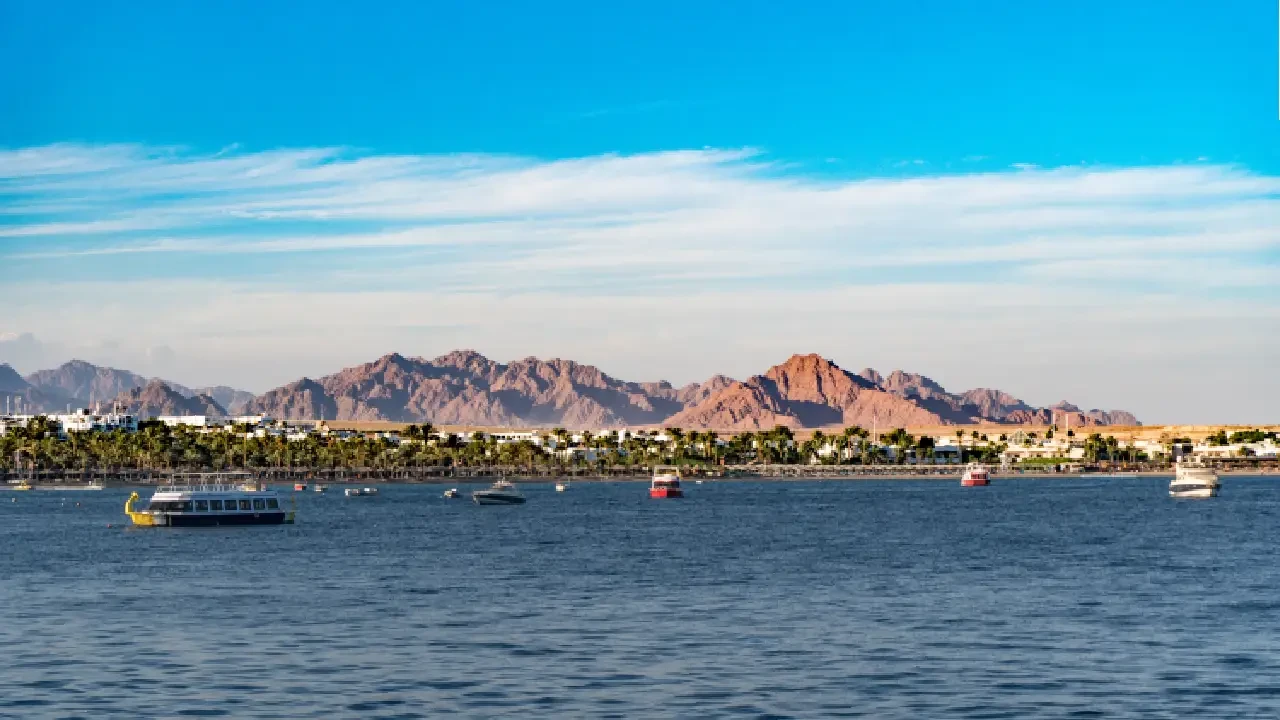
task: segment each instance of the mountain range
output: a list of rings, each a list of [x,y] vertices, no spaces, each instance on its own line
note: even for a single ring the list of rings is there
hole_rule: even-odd
[[[375,420],[503,427],[544,426],[589,429],[662,425],[693,429],[748,430],[785,425],[795,428],[857,425],[887,427],[987,423],[1087,426],[1141,424],[1130,412],[1083,410],[1065,401],[1049,407],[1035,407],[1001,390],[980,388],[953,395],[928,377],[898,370],[885,375],[869,368],[853,373],[816,354],[798,355],[742,382],[720,375],[678,388],[666,382],[630,382],[613,378],[595,367],[570,360],[529,358],[501,364],[471,350],[459,350],[430,360],[394,353],[317,379],[303,378],[259,395],[223,386],[191,389],[182,385],[77,360],[21,378],[9,365],[0,365],[0,404],[6,396],[22,398],[25,408],[54,412],[68,405],[87,406],[89,399],[121,404],[136,414],[261,414],[288,420]]]
[[[176,414],[237,414],[246,403],[254,398],[253,393],[224,386],[217,386],[193,389],[171,381],[145,377],[127,370],[99,366],[80,360],[72,360],[56,368],[38,371],[22,377],[9,364],[0,364],[0,408],[8,408],[16,412],[19,402],[24,409],[36,412],[64,412],[69,408],[89,408],[97,404],[108,410],[118,401],[131,412],[152,416]]]

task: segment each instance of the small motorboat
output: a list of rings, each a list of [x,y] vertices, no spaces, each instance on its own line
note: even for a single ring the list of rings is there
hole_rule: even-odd
[[[557,482],[555,485],[555,492],[565,492],[569,487],[569,482]]]
[[[298,482],[294,484],[294,491],[302,492],[308,489],[307,483],[303,482]]]
[[[16,491],[28,491],[33,490],[33,485],[25,481],[23,481],[18,483],[11,486],[10,489]]]
[[[989,471],[985,465],[978,463],[969,463],[962,476],[960,483],[962,487],[974,487],[987,486],[990,484]]]
[[[447,499],[456,499],[460,497],[460,493],[458,488],[449,488],[443,493],[443,497]]]
[[[1220,488],[1220,482],[1217,474],[1212,468],[1200,462],[1187,461],[1180,459],[1176,466],[1174,479],[1170,482],[1169,491],[1170,496],[1176,498],[1184,498],[1203,499],[1217,496]]]
[[[650,498],[659,499],[668,499],[683,498],[683,492],[681,486],[681,479],[678,468],[670,468],[671,471],[665,471],[656,466],[649,491]]]
[[[378,494],[377,488],[365,487],[363,488],[346,488],[344,491],[345,496],[350,497],[359,497],[374,496]]]
[[[327,490],[326,486],[318,484],[313,487],[314,492],[324,494]]]
[[[472,492],[472,498],[474,503],[482,505],[511,504],[525,504],[525,498],[511,482],[504,480],[497,480],[490,488]]]

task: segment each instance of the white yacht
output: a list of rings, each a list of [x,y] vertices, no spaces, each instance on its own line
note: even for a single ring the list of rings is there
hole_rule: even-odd
[[[96,491],[105,490],[105,485],[102,481],[94,480],[84,486],[83,490]]]
[[[271,524],[294,523],[295,512],[284,507],[278,493],[256,481],[235,473],[192,475],[175,478],[174,484],[158,487],[145,507],[138,511],[134,506],[140,499],[138,492],[132,492],[125,505],[125,511],[135,526],[206,526]]]
[[[1180,459],[1176,466],[1175,475],[1169,487],[1170,496],[1177,498],[1207,498],[1214,497],[1218,494],[1220,486],[1219,478],[1212,468],[1199,462],[1193,462]]]
[[[493,504],[521,504],[525,502],[525,498],[511,482],[504,480],[498,480],[489,489],[474,491],[471,496],[475,503],[480,505]]]
[[[568,490],[569,486],[568,481],[563,481],[555,483],[555,492],[564,492]]]
[[[359,497],[376,496],[378,492],[377,488],[367,487],[362,488],[346,488],[344,491],[345,496],[350,497]]]
[[[447,499],[455,499],[460,497],[460,491],[456,488],[449,488],[443,493],[443,497]]]

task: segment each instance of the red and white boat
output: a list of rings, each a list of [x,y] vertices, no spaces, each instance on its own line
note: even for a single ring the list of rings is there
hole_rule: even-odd
[[[655,468],[655,473],[652,479],[649,491],[649,497],[657,499],[682,498],[681,480],[678,470],[674,472],[660,472],[660,468]]]
[[[990,484],[989,471],[985,465],[978,463],[969,463],[961,479],[961,487],[973,487],[986,486]]]

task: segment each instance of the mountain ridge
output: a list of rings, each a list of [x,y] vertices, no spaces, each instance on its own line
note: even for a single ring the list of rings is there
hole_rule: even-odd
[[[568,359],[527,357],[503,363],[463,348],[430,359],[394,353],[317,378],[304,377],[257,395],[225,386],[192,389],[178,384],[77,360],[21,378],[0,364],[0,396],[26,393],[26,407],[41,411],[60,411],[66,403],[84,407],[82,392],[152,414],[262,414],[285,420],[321,420],[424,422],[445,425],[595,429],[646,426],[677,426],[693,429],[742,430],[786,425],[798,429],[852,424],[885,427],[987,423],[1007,424],[1138,425],[1137,418],[1125,411],[1083,410],[1064,401],[1048,407],[1035,407],[999,389],[977,388],[956,394],[924,375],[897,370],[884,375],[870,367],[854,373],[817,354],[799,354],[743,381],[720,375],[678,387],[666,381],[634,382],[617,379],[595,366]]]

